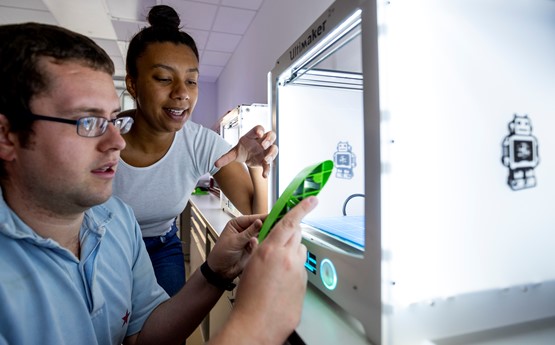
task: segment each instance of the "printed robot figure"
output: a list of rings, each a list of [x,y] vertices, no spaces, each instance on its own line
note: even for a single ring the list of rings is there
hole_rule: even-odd
[[[518,190],[535,187],[536,183],[536,178],[534,174],[534,168],[539,164],[538,145],[537,139],[532,134],[532,127],[531,122],[527,115],[519,115],[515,114],[513,119],[508,125],[510,134],[503,139],[503,150],[502,163],[509,168],[508,185],[514,190]]]
[[[336,177],[344,179],[351,179],[353,176],[353,168],[356,167],[356,157],[354,153],[352,153],[352,148],[348,142],[339,142],[337,145],[337,150],[334,154],[334,161],[336,169]]]

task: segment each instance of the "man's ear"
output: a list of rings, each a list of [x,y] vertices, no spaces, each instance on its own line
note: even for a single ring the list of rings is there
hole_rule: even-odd
[[[12,161],[15,157],[16,152],[15,147],[16,146],[17,134],[10,131],[10,123],[6,116],[0,113],[0,159],[7,161]]]
[[[136,91],[135,86],[136,84],[132,77],[131,77],[128,73],[125,78],[126,88],[130,95],[134,98],[136,98]]]

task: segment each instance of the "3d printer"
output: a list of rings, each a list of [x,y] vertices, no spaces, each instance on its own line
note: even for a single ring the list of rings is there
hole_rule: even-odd
[[[325,189],[319,194],[319,207],[304,220],[304,240],[309,252],[306,265],[310,283],[361,323],[370,342],[377,344],[504,344],[509,338],[521,343],[550,344],[555,338],[555,275],[552,265],[555,255],[555,216],[551,209],[555,196],[555,105],[552,101],[555,90],[555,45],[546,44],[555,37],[555,2],[546,0],[371,1],[338,0],[280,57],[268,77],[270,92],[269,102],[280,151],[274,167],[274,202],[298,170],[313,162],[331,159],[336,164]],[[523,132],[514,132],[515,126],[527,126]]]

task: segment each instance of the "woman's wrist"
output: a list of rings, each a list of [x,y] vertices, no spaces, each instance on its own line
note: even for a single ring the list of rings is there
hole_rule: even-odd
[[[234,284],[232,279],[228,279],[223,277],[217,273],[212,270],[208,264],[208,261],[206,261],[201,265],[200,270],[207,281],[212,285],[224,290],[230,291],[235,288],[236,284]]]

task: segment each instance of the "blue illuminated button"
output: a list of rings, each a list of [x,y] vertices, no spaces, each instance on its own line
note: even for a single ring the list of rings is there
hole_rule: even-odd
[[[321,262],[320,267],[320,275],[322,282],[327,289],[332,290],[336,289],[337,283],[337,275],[336,270],[333,264],[330,260],[326,258]]]

